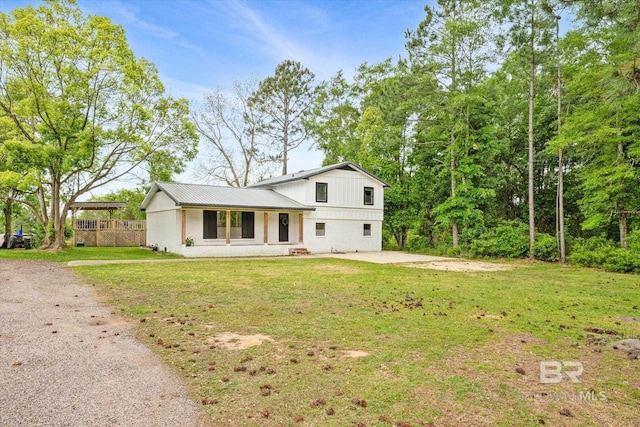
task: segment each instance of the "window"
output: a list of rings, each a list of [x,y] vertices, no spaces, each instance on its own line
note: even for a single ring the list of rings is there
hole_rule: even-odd
[[[325,236],[325,223],[316,223],[316,236]]]
[[[217,211],[213,211],[205,210],[203,213],[203,239],[217,239],[217,230],[216,226],[217,222]]]
[[[374,203],[374,188],[370,187],[364,187],[364,205],[373,205]]]
[[[255,216],[254,212],[242,212],[242,239],[254,239],[254,227],[255,219],[254,221]]]
[[[254,238],[255,220],[255,216],[254,212],[248,212],[232,211],[230,214],[230,224],[231,238],[236,239],[243,238],[252,239]],[[226,234],[226,212],[223,210],[217,218],[217,235],[224,237]]]
[[[371,236],[371,224],[364,224],[363,231],[363,236]]]
[[[327,183],[317,182],[316,185],[316,202],[322,202],[326,203],[328,199],[327,195],[328,191],[328,185]]]

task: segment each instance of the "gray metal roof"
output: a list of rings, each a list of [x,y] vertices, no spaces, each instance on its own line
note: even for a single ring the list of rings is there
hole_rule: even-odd
[[[305,170],[265,180],[249,186],[249,188],[261,188],[309,178],[332,170],[339,169],[354,171],[356,171],[368,176],[378,182],[385,187],[388,187],[389,185],[354,163],[348,161],[332,165],[308,170]]]
[[[75,202],[70,205],[70,209],[83,210],[107,210],[122,209],[127,206],[127,202]]]
[[[314,208],[306,206],[276,192],[268,189],[227,187],[208,185],[173,183],[167,182],[155,182],[142,203],[141,210],[145,210],[152,198],[157,192],[162,191],[175,202],[176,206],[184,206],[222,208],[253,209],[304,210],[315,210]]]

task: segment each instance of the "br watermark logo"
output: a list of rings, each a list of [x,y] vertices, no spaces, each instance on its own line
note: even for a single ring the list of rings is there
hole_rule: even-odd
[[[539,363],[540,369],[540,375],[539,379],[541,384],[561,384],[565,379],[572,383],[577,384],[581,383],[580,378],[584,371],[584,366],[581,362],[575,361],[542,361]],[[587,390],[567,391],[551,391],[547,389],[546,391],[536,391],[523,394],[523,398],[531,398],[535,401],[541,403],[554,401],[558,402],[563,401],[583,402],[606,401],[607,399],[604,392],[597,392],[592,388]]]
[[[579,378],[582,374],[584,370],[584,366],[581,362],[573,361],[567,361],[563,362],[555,361],[540,361],[540,384],[557,384],[562,382],[564,376],[568,377],[573,383],[579,383],[581,382]]]

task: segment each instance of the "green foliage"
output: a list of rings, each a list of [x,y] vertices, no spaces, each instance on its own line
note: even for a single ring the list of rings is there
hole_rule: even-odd
[[[535,259],[548,262],[555,262],[559,260],[558,242],[555,237],[548,234],[542,233],[537,233],[535,236],[535,240],[533,249]]]
[[[640,274],[640,232],[636,231],[630,234],[630,244],[629,249],[624,249],[616,246],[614,242],[603,237],[594,237],[587,239],[579,239],[574,243],[573,248],[568,258],[570,263],[586,266],[602,268],[609,271],[624,273],[633,273]]]
[[[125,175],[138,168],[146,168],[151,178],[167,178],[184,169],[186,162],[196,156],[195,131],[189,119],[188,100],[167,97],[155,67],[145,59],[137,58],[129,47],[122,27],[113,24],[105,17],[84,15],[74,0],[51,0],[37,7],[30,6],[0,15],[0,111],[12,118],[11,125],[13,131],[3,145],[10,164],[16,164],[31,177],[31,186],[18,196],[19,201],[29,206],[45,231],[45,243],[64,246],[64,228],[70,204],[83,194]],[[56,242],[48,242],[50,229]]]
[[[282,175],[287,174],[288,151],[298,147],[306,139],[305,120],[312,107],[316,94],[316,89],[313,84],[315,75],[298,61],[286,60],[277,65],[273,76],[268,77],[261,81],[258,88],[248,100],[248,105],[264,114],[264,118],[258,127],[260,133],[266,136],[272,145],[272,160],[282,162]]]
[[[478,257],[523,258],[527,256],[529,247],[528,228],[526,224],[519,222],[510,222],[498,226],[481,235],[478,239],[473,241],[470,246],[470,255]]]
[[[133,190],[122,189],[104,195],[91,198],[90,201],[99,202],[124,202],[128,204],[123,210],[117,212],[117,216],[123,219],[140,220],[146,219],[146,213],[139,210],[147,192],[141,188]],[[105,211],[86,211],[81,214],[81,218],[88,218],[95,219],[99,218],[104,219],[110,219],[109,212]]]

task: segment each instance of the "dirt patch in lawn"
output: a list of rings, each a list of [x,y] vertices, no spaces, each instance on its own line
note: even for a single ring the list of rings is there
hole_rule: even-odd
[[[472,261],[460,261],[456,260],[454,261],[442,261],[419,263],[407,263],[399,264],[408,267],[427,269],[432,269],[444,271],[465,272],[492,272],[497,271],[512,270],[514,267],[510,265],[496,264],[484,262]]]
[[[267,335],[259,334],[247,335],[243,335],[231,332],[224,332],[208,339],[212,342],[221,345],[230,350],[240,350],[263,344],[265,342],[274,342],[273,338]]]
[[[343,350],[341,353],[342,357],[349,358],[358,358],[365,357],[369,355],[369,353],[364,351],[358,350]]]
[[[351,266],[341,265],[327,264],[316,266],[313,268],[317,271],[321,271],[325,273],[351,274],[357,274],[361,273],[366,270],[360,268]]]

